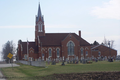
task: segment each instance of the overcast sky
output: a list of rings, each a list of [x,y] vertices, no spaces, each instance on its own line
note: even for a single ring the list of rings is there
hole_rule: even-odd
[[[104,37],[108,40],[114,40],[114,47],[118,52],[119,55],[120,53],[120,0],[40,0],[40,4],[42,13],[43,16],[44,14],[45,28],[45,32],[48,33],[71,33],[69,32],[78,34],[78,31],[81,30],[82,37],[90,43],[93,43],[95,40],[99,42],[100,43],[102,43],[104,39]],[[0,0],[0,38],[1,36],[0,43],[0,52],[2,49],[2,45],[6,43],[9,40],[13,40],[17,48],[17,43],[20,38],[23,41],[27,41],[27,37],[29,41],[34,41],[35,37],[35,16],[37,15],[38,9],[39,0]]]

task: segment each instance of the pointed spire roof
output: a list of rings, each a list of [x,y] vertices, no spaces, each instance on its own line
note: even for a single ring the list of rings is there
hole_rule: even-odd
[[[39,2],[38,13],[38,17],[41,17],[42,16],[41,11],[40,4]]]
[[[40,4],[39,2],[38,10],[37,21],[38,21],[40,17],[43,21],[42,13],[41,12]]]

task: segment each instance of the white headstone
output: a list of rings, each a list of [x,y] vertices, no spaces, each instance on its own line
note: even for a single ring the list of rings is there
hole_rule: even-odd
[[[63,55],[63,59],[64,61],[64,57]]]

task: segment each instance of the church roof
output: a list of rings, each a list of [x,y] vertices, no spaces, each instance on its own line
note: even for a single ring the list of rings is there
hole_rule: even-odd
[[[38,19],[41,18],[43,22],[44,20],[41,12],[40,3],[39,4],[37,17],[37,20],[36,21],[40,20]]]
[[[46,33],[45,36],[39,37],[40,38],[40,42],[42,42],[42,45],[45,46],[60,46],[61,45],[61,41],[69,34],[67,33]]]
[[[61,46],[61,42],[70,34],[75,37],[79,42],[80,40],[80,46],[90,46],[90,44],[85,40],[77,35],[78,34],[72,33],[46,33],[45,36],[39,36],[40,41],[42,44],[42,46]],[[38,46],[36,46],[35,42],[29,42],[28,47],[28,49],[33,48],[35,53],[39,52],[38,51]],[[21,43],[23,50],[23,54],[27,54],[27,42],[21,42]]]
[[[109,48],[109,47],[102,44],[98,44],[100,45],[97,45],[91,48],[93,50],[95,49],[99,50],[97,49],[101,50],[105,50],[109,49],[116,50],[112,48]]]
[[[89,43],[84,39],[83,38],[78,36],[77,34],[73,33],[72,35],[78,40],[80,41],[80,45],[83,46],[90,46],[90,43]]]
[[[36,46],[35,42],[28,42],[29,44],[28,45],[28,49],[30,49],[32,47],[33,48],[35,53],[39,52],[38,51],[38,46]],[[26,54],[27,54],[27,42],[23,42],[21,43],[23,48],[23,53]]]
[[[61,45],[61,41],[62,41],[66,38],[68,34],[72,34],[79,42],[80,40],[80,45],[83,46],[90,46],[90,44],[85,40],[77,35],[78,34],[72,33],[46,33],[45,36],[39,37],[40,41],[41,43],[42,41],[42,46],[60,46]]]

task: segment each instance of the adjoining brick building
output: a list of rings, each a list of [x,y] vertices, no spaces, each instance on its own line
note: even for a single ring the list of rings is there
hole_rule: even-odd
[[[26,58],[33,58],[31,59],[36,60],[40,58],[45,60],[50,59],[52,60],[58,58],[63,58],[61,59],[66,58],[64,59],[69,58],[67,59],[74,58],[82,59],[86,58],[91,57],[91,45],[85,40],[81,37],[81,31],[77,31],[79,32],[79,35],[78,35],[75,33],[45,33],[45,28],[44,19],[41,13],[40,5],[39,3],[38,11],[38,15],[36,17],[35,34],[35,42],[22,42],[22,40],[19,40],[18,45],[18,52],[19,60],[27,59],[26,60],[28,59]]]
[[[113,49],[108,47],[103,44],[101,44],[99,45],[93,46],[91,49],[92,53],[91,53],[93,58],[97,58],[101,57],[105,59],[107,59],[111,57],[116,58],[117,54],[117,50]]]
[[[79,36],[75,33],[45,33],[45,28],[44,19],[41,13],[40,5],[39,3],[38,11],[38,15],[36,17],[35,34],[35,41],[31,42],[22,42],[22,40],[19,40],[18,45],[18,52],[17,50],[19,60],[29,60],[27,59],[38,60],[40,58],[44,60],[48,60],[49,59],[54,60],[59,58],[64,59],[69,59],[74,58],[81,59],[90,58],[92,57],[97,58],[101,56],[109,58],[108,57],[110,56],[109,52],[110,50],[111,54],[112,57],[117,56],[117,51],[113,49],[109,49],[109,48],[103,45],[97,45],[93,47],[84,39],[81,36],[81,31],[78,31]]]

